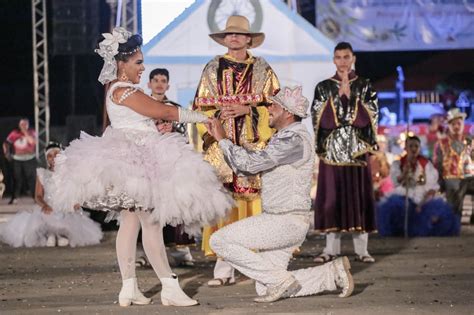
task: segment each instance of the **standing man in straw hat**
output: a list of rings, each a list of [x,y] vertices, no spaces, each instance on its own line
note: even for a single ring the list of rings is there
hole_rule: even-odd
[[[326,291],[331,291],[342,288],[341,297],[349,297],[354,287],[347,257],[343,257],[322,266],[291,271],[286,270],[293,253],[304,241],[309,228],[311,204],[310,189],[315,156],[312,138],[301,120],[308,116],[309,101],[302,95],[302,86],[292,88],[285,87],[272,99],[273,103],[268,108],[270,126],[277,130],[263,151],[250,151],[231,142],[218,119],[212,119],[208,127],[211,134],[218,142],[228,164],[237,174],[262,174],[262,194],[263,214],[236,222],[221,229],[212,235],[210,243],[214,251],[248,277],[256,280],[257,302],[273,302],[282,298],[311,295]]]
[[[461,181],[464,177],[464,157],[468,154],[466,151],[466,140],[464,134],[464,121],[466,117],[465,113],[460,112],[459,108],[453,108],[447,112],[448,130],[447,137],[441,139],[436,143],[434,151],[434,163],[440,176],[440,186],[446,193],[447,202],[452,205],[455,210],[460,209],[456,195],[459,189]]]
[[[248,49],[260,46],[264,40],[264,34],[251,32],[248,19],[242,16],[230,16],[227,21],[225,30],[209,35],[213,40],[228,49],[226,54],[217,56],[208,63],[204,68],[193,105],[194,109],[221,120],[226,131],[226,137],[233,143],[244,147],[250,150],[262,150],[273,133],[268,124],[268,112],[265,106],[269,97],[275,95],[279,90],[279,82],[273,70],[263,58],[253,56]],[[261,185],[259,174],[238,177],[225,162],[221,149],[215,139],[206,130],[202,124],[198,129],[204,141],[203,148],[206,160],[210,162],[216,169],[224,185],[234,195],[236,206],[226,221],[214,227],[206,227],[203,232],[203,249],[206,255],[214,255],[209,246],[209,238],[213,232],[225,225],[261,213],[260,191]],[[208,282],[208,286],[221,286],[235,283],[233,267],[218,257],[214,271],[214,278]]]

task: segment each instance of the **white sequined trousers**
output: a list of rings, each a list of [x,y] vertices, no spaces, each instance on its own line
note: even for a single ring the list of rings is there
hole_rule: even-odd
[[[215,253],[248,277],[257,280],[257,294],[262,295],[266,293],[266,287],[278,285],[292,275],[301,283],[302,289],[294,296],[303,296],[315,294],[320,292],[336,290],[334,272],[330,263],[321,266],[291,271],[286,270],[293,253],[304,242],[309,226],[309,214],[264,214],[244,219],[227,226],[214,233],[210,240],[211,247]]]

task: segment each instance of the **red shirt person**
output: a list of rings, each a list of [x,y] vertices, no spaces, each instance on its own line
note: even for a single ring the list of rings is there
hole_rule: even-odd
[[[29,123],[28,119],[24,118],[19,121],[19,129],[16,129],[10,132],[6,140],[3,144],[3,147],[5,155],[12,163],[13,167],[13,172],[14,188],[10,202],[11,203],[15,203],[17,198],[20,196],[23,186],[25,185],[30,194],[33,194],[35,185],[36,159],[35,153],[36,149],[36,132],[32,129],[29,128]]]

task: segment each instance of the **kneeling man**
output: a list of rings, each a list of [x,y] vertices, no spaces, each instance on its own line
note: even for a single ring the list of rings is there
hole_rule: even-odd
[[[354,286],[347,257],[343,257],[321,266],[291,271],[286,270],[293,253],[304,241],[309,228],[311,201],[310,197],[311,181],[315,152],[310,135],[301,120],[307,116],[309,102],[302,94],[302,87],[284,88],[272,98],[273,104],[269,106],[269,126],[277,130],[266,148],[260,151],[250,151],[233,143],[226,138],[224,129],[218,119],[212,119],[207,127],[209,132],[219,143],[226,161],[236,174],[245,175],[262,173],[262,203],[263,213],[234,223],[219,230],[212,235],[210,242],[212,248],[215,253],[247,276],[256,280],[257,297],[255,302],[273,302],[282,298],[312,295],[325,291],[332,291],[342,287],[341,297],[351,296]]]

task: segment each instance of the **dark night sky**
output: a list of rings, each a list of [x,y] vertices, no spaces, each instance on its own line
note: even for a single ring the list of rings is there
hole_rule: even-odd
[[[1,48],[3,60],[0,74],[0,117],[15,116],[33,117],[33,86],[32,63],[31,0],[0,0],[0,13],[1,29],[6,30],[2,35],[2,43]],[[459,51],[450,52],[430,51],[406,52],[381,52],[357,53],[358,61],[356,67],[360,75],[370,78],[377,83],[395,73],[395,66],[400,65],[407,67],[424,62],[431,58],[438,58],[456,66],[471,65],[474,58],[474,50],[470,50],[461,55]],[[93,54],[91,46],[91,54],[75,56],[76,66],[75,114],[88,114],[97,116],[97,122],[101,123],[103,92],[101,85],[96,81],[101,68],[102,62],[99,56]],[[50,75],[50,104],[52,125],[61,125],[65,123],[65,117],[71,113],[71,61],[73,57],[69,56],[55,56],[49,55]],[[108,7],[103,0],[98,0],[100,4],[100,13],[101,19],[99,29],[103,31],[107,30],[109,16]],[[48,12],[48,31],[50,38],[54,30]],[[391,88],[391,81],[385,80],[385,88]],[[449,58],[453,53],[457,54],[458,58]],[[428,69],[427,75],[437,69]],[[435,86],[427,86],[428,90]],[[305,17],[310,20],[315,17]],[[50,40],[48,45],[52,45]]]
[[[32,82],[33,78],[32,73],[32,57],[31,52],[32,48],[31,23],[31,1],[25,0],[12,1],[4,0],[0,0],[0,20],[5,31],[2,35],[2,43],[1,47],[3,59],[2,71],[4,75],[0,75],[0,103],[2,116],[15,115],[29,115],[33,108],[32,101],[33,86]]]
[[[2,24],[2,29],[8,30],[2,37],[3,72],[6,75],[0,75],[0,117],[13,116],[24,116],[32,118],[33,114],[33,83],[31,9],[31,0],[0,0],[0,20]],[[65,117],[71,113],[71,65],[74,57],[76,64],[75,113],[96,115],[101,118],[103,92],[100,84],[97,79],[102,63],[101,58],[93,53],[93,47],[90,47],[91,53],[86,55],[67,56],[63,55],[49,56],[50,101],[51,121],[52,125],[65,123]],[[107,26],[108,17],[107,6],[104,0],[100,0],[100,11],[103,17],[99,27],[103,32]],[[52,49],[53,45],[51,38],[54,31],[51,21],[51,8],[48,6],[48,48]],[[51,6],[51,0],[47,4]]]

